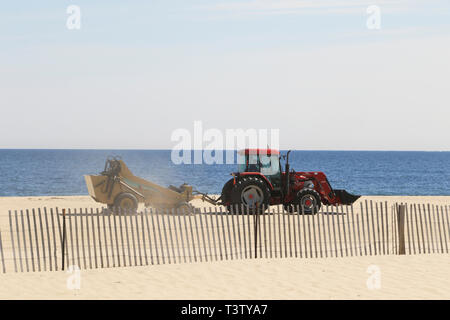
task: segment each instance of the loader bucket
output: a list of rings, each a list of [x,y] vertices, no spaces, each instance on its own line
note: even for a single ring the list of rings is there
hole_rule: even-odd
[[[358,195],[354,195],[349,193],[345,190],[338,190],[334,189],[334,192],[339,199],[340,200],[338,203],[346,205],[350,205],[352,204],[362,196]]]

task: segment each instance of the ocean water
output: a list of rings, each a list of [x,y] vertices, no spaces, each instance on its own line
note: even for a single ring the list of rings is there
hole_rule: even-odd
[[[151,180],[163,186],[173,185],[177,186],[185,182],[192,185],[200,191],[215,194],[220,193],[223,185],[230,177],[230,173],[236,170],[236,165],[176,165],[171,162],[171,150],[0,150],[0,196],[87,195],[83,174],[97,174],[103,170],[105,159],[109,156],[120,156],[135,175]],[[375,151],[292,151],[290,158],[291,167],[298,171],[322,171],[326,173],[332,186],[337,189],[345,189],[350,192],[362,195],[450,195],[450,152],[407,152]]]

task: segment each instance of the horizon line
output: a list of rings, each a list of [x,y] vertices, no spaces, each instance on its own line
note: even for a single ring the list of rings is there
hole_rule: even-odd
[[[172,151],[172,149],[165,149],[155,148],[153,149],[133,148],[72,148],[0,148],[0,151],[9,150],[32,150],[55,151],[109,151],[107,150],[114,151]],[[421,150],[415,149],[405,150],[383,149],[284,149],[280,148],[276,150],[284,151],[293,150],[291,151],[326,152],[334,151],[339,152],[343,151],[346,152],[450,152],[450,150]],[[210,151],[215,149],[183,149],[186,151]],[[237,151],[242,149],[216,149],[222,151]]]

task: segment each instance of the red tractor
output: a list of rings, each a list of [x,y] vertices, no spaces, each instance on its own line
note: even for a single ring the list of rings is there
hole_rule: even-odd
[[[355,202],[360,196],[350,194],[344,190],[337,190],[332,188],[324,172],[300,172],[290,171],[289,160],[290,151],[283,157],[285,161],[285,171],[281,171],[281,159],[279,150],[267,149],[245,149],[238,152],[238,172],[232,173],[233,177],[224,185],[220,198],[221,204],[227,206],[228,210],[237,208],[238,213],[248,212],[253,213],[262,207],[266,208],[270,205],[277,205],[281,204],[290,212],[295,212],[299,210],[306,214],[314,214],[319,210],[322,203],[328,205],[336,205],[340,204],[349,205]]]

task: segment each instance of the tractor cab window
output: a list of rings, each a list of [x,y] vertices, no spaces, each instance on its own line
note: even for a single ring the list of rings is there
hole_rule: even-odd
[[[279,169],[279,163],[277,155],[268,156],[266,155],[261,155],[252,154],[248,155],[238,155],[238,168],[239,172],[260,172],[265,175],[269,176],[279,174],[280,170]]]
[[[247,167],[246,171],[249,172],[260,172],[260,164],[258,155],[248,155]]]
[[[247,155],[239,154],[238,157],[238,171],[241,172],[259,172],[260,170],[260,166],[259,159],[257,155]]]
[[[276,155],[272,155],[270,156],[260,156],[261,171],[260,171],[262,174],[267,176],[276,175],[280,173],[279,162],[278,156]]]

